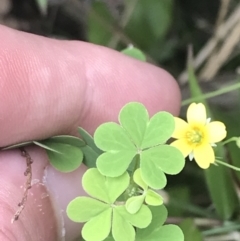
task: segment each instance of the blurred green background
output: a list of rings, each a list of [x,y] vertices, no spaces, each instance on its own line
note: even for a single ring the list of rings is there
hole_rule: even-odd
[[[195,97],[208,104],[212,117],[225,122],[229,137],[240,135],[240,100],[239,96],[240,52],[240,4],[238,0],[143,0],[20,0],[0,0],[0,23],[9,27],[36,34],[58,39],[81,40],[103,45],[120,51],[125,48],[132,45],[142,50],[149,62],[165,69],[171,73],[179,84],[184,100]],[[240,241],[239,202],[240,173],[228,169],[224,167],[211,167],[206,173],[194,163],[187,160],[187,165],[183,172],[176,177],[169,176],[169,183],[167,189],[163,191],[169,211],[169,222],[179,224],[185,233],[185,241]],[[218,151],[225,161],[240,167],[240,149],[232,142],[225,148]],[[191,44],[194,54],[193,63],[197,79],[189,77],[186,71],[187,49]],[[183,102],[181,115],[184,116],[188,102]]]

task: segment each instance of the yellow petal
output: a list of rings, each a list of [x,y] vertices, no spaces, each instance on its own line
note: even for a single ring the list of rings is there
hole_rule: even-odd
[[[226,129],[225,124],[219,121],[215,121],[206,125],[207,130],[209,134],[209,139],[210,143],[214,143],[218,142],[222,140],[226,137],[227,131],[226,133]]]
[[[186,157],[192,152],[192,148],[185,140],[181,139],[179,140],[177,140],[171,143],[170,145],[175,147],[181,151],[184,157]]]
[[[192,103],[188,108],[187,113],[187,120],[189,124],[191,124],[200,123],[204,125],[206,122],[206,110],[205,106],[201,103],[197,104],[196,103]]]
[[[185,136],[186,132],[187,129],[189,125],[183,120],[177,117],[174,117],[175,125],[175,129],[172,135],[172,137],[177,139],[182,138]]]
[[[211,165],[209,164],[214,163],[215,159],[215,155],[213,150],[211,146],[209,144],[207,145],[202,145],[198,147],[196,147],[193,151],[194,156],[195,160],[200,167],[204,169],[206,169]]]

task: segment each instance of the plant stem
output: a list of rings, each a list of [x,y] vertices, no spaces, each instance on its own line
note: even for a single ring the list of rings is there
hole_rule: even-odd
[[[236,141],[234,142],[238,141],[239,137],[234,137],[230,138],[225,141],[221,143],[222,146],[234,141]]]
[[[133,170],[130,177],[130,182],[129,186],[126,191],[125,190],[123,197],[124,195],[124,197],[125,202],[127,199],[135,194],[136,194],[136,189],[137,191],[139,187],[138,186],[134,181],[133,176],[135,172],[139,167],[140,157],[138,153],[133,160],[134,161],[135,161]]]
[[[240,171],[240,168],[238,167],[236,167],[225,162],[219,160],[215,160],[216,163],[223,165],[237,171]]]
[[[235,231],[240,229],[240,225],[238,224],[232,224],[231,226],[219,227],[209,230],[204,231],[202,232],[203,236],[207,236],[214,235],[222,233],[230,232]]]
[[[227,93],[235,90],[240,88],[240,83],[236,83],[236,84],[231,85],[220,89],[218,90],[207,93],[200,96],[195,97],[187,99],[182,101],[181,106],[184,106],[190,104],[190,103],[195,101],[199,101],[203,99],[207,99],[211,98]],[[239,79],[238,80],[239,82]]]

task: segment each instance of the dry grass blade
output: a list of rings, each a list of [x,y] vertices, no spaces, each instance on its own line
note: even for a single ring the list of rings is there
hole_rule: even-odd
[[[219,235],[211,237],[208,237],[203,240],[205,241],[238,241],[240,240],[240,236],[239,232],[232,232],[232,233],[224,235]]]
[[[130,1],[128,8],[127,8],[122,16],[121,20],[119,24],[119,26],[121,26],[124,30],[124,28],[127,24],[128,23],[135,8],[138,1],[139,0],[134,0]],[[120,36],[118,35],[113,35],[112,39],[109,41],[108,46],[108,47],[112,48],[116,48],[117,45],[120,40]]]
[[[193,62],[194,68],[197,69],[203,64],[205,60],[207,60],[212,53],[215,49],[218,43],[226,38],[229,33],[233,28],[240,20],[240,3],[239,3],[235,10],[229,17],[225,22],[220,25],[215,34],[205,45],[199,52]],[[185,69],[185,71],[181,73],[178,79],[181,84],[185,84],[187,81],[187,72]]]
[[[220,9],[218,13],[217,22],[216,20],[215,28],[217,31],[218,27],[222,24],[223,21],[224,23],[224,20],[227,14],[231,0],[221,0],[221,4]]]
[[[209,80],[210,80],[216,75],[218,71],[224,64],[227,61],[234,49],[236,47],[240,40],[240,18],[239,21],[234,28],[226,38],[221,47],[220,50],[212,55],[206,65],[202,71],[200,75],[200,79]]]

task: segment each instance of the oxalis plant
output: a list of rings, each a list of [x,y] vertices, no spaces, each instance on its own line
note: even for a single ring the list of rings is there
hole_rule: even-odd
[[[119,114],[119,124],[111,122],[100,125],[96,130],[89,146],[95,153],[94,167],[89,169],[84,175],[82,181],[83,188],[89,196],[87,197],[78,197],[71,201],[67,208],[67,213],[70,219],[76,222],[86,222],[82,230],[82,235],[83,239],[89,241],[114,240],[118,241],[135,240],[172,240],[179,241],[184,240],[182,231],[175,225],[163,225],[167,217],[167,211],[163,203],[163,199],[159,194],[157,190],[164,188],[167,183],[166,174],[177,174],[183,169],[185,162],[184,157],[178,149],[172,146],[166,144],[166,142],[171,136],[175,127],[174,119],[172,115],[166,112],[160,112],[156,114],[150,119],[146,109],[141,103],[130,103],[123,107]]]
[[[164,204],[164,200],[159,191],[165,187],[167,183],[166,174],[171,175],[178,174],[184,168],[186,156],[195,161],[201,168],[206,169],[212,164],[216,165],[221,164],[239,171],[239,169],[215,158],[214,149],[217,143],[226,137],[226,129],[224,123],[217,121],[211,121],[206,115],[206,107],[201,103],[192,103],[187,110],[187,122],[166,112],[159,112],[150,118],[147,110],[141,103],[133,102],[125,105],[121,110],[118,117],[119,123],[110,122],[100,125],[96,130],[93,137],[82,128],[78,128],[81,138],[66,135],[58,136],[42,141],[26,142],[6,148],[19,148],[32,143],[45,149],[53,167],[62,172],[71,172],[78,168],[82,162],[89,168],[82,177],[82,185],[88,196],[77,197],[69,203],[66,212],[71,221],[84,223],[81,235],[84,241],[92,241],[184,241],[184,234],[178,226],[170,224],[164,225],[167,218],[167,210]],[[231,141],[240,142],[238,138],[234,137],[220,144],[222,145]],[[25,150],[21,149],[28,161],[32,159]],[[13,219],[17,220],[23,208],[21,207]]]

